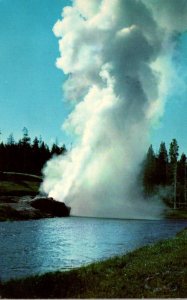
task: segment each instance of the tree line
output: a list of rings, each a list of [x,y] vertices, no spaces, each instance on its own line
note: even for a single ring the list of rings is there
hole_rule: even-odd
[[[49,160],[52,156],[61,154],[65,154],[67,151],[65,144],[61,147],[56,143],[53,144],[51,148],[42,140],[42,138],[35,137],[32,142],[29,136],[28,129],[24,127],[23,130],[23,135],[21,139],[16,142],[12,133],[8,138],[6,142],[0,142],[0,172],[17,172],[41,175],[41,171],[43,167],[47,160]]]
[[[186,182],[186,156],[183,152],[179,158],[179,147],[176,139],[173,139],[170,144],[169,150],[167,150],[165,143],[161,141],[160,147],[158,152],[156,154],[151,144],[148,150],[142,166],[141,177],[143,189],[145,197],[149,197],[158,194],[162,197],[166,204],[173,208],[182,207],[186,207],[187,203]]]

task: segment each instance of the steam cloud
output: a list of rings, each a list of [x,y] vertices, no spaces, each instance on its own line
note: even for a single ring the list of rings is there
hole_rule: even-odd
[[[45,179],[42,188],[47,193],[58,200],[63,201],[72,207],[72,214],[77,215],[94,216],[148,218],[158,216],[162,208],[160,201],[145,201],[141,195],[141,190],[136,180],[140,165],[149,144],[149,135],[150,129],[153,124],[163,112],[165,95],[168,89],[172,74],[171,58],[175,43],[175,35],[187,29],[187,0],[75,0],[71,6],[65,7],[62,13],[62,20],[58,20],[53,29],[55,34],[59,39],[60,58],[57,59],[56,66],[69,76],[64,85],[64,96],[73,102],[74,108],[63,125],[63,129],[75,136],[75,145],[68,155],[54,158],[48,162],[44,170]]]

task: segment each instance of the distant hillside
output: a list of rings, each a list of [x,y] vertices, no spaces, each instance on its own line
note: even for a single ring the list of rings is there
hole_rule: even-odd
[[[42,181],[42,177],[30,174],[19,173],[13,172],[0,172],[0,196],[6,195],[7,196],[18,196],[29,195],[33,195],[33,196],[38,194],[40,185]]]

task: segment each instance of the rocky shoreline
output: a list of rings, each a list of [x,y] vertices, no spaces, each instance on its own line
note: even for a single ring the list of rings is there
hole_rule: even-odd
[[[33,197],[29,195],[23,196],[0,196],[0,221],[14,220],[18,221],[19,220],[28,220],[45,218],[62,217],[66,217],[70,215],[70,207],[66,206],[63,202],[56,201],[55,199],[46,197]]]

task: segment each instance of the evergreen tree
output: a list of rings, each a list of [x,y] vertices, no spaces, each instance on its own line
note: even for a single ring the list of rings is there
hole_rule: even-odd
[[[157,159],[157,165],[156,169],[157,177],[157,182],[159,185],[163,185],[163,186],[167,185],[168,181],[168,155],[166,147],[164,142],[161,142]]]
[[[13,133],[11,133],[8,138],[7,140],[7,144],[10,145],[14,145],[15,143],[15,142],[14,138]]]
[[[153,193],[154,191],[155,182],[156,170],[156,158],[152,145],[151,145],[148,150],[144,164],[144,172],[143,179],[144,191],[146,195],[149,195]]]
[[[51,157],[49,149],[49,147],[42,141],[40,145],[39,146],[38,158],[39,160],[39,165],[40,173],[44,165]]]
[[[37,152],[39,148],[39,139],[36,137],[35,137],[32,144],[32,149]]]
[[[177,188],[178,198],[178,204],[185,203],[186,201],[186,168],[186,155],[183,153],[181,156],[180,160],[178,162],[177,166],[178,184]]]
[[[6,169],[12,171],[12,170],[16,170],[17,165],[17,161],[16,161],[15,157],[17,157],[17,148],[14,138],[13,134],[11,133],[8,138],[7,141],[7,143],[5,147],[6,147],[6,155],[5,153],[6,160],[5,158],[6,162]]]
[[[183,152],[178,163],[177,170],[178,168],[178,179],[181,184],[184,185],[185,178],[185,174],[186,160],[186,156]]]
[[[177,205],[177,163],[179,152],[179,147],[177,143],[176,139],[173,139],[171,143],[170,144],[169,154],[170,156],[170,169],[173,179],[173,208],[176,209]]]
[[[22,159],[23,163],[22,164],[24,173],[29,171],[30,170],[31,162],[31,149],[30,140],[31,140],[28,133],[28,130],[25,126],[22,131],[23,131],[23,136],[21,142],[21,149]]]
[[[23,131],[23,136],[21,141],[22,145],[26,148],[27,146],[27,149],[30,145],[30,140],[31,140],[28,133],[28,130],[25,126],[22,131]]]
[[[4,171],[5,169],[6,164],[6,160],[5,156],[6,152],[5,146],[3,142],[1,142],[0,145],[0,172]]]
[[[60,154],[60,148],[57,144],[53,143],[51,150],[51,155],[55,155],[56,153],[56,155]]]
[[[177,142],[176,139],[175,140],[174,138],[170,144],[169,155],[170,159],[170,163],[174,165],[175,164],[177,163],[179,153],[178,150],[179,152],[179,147]]]

